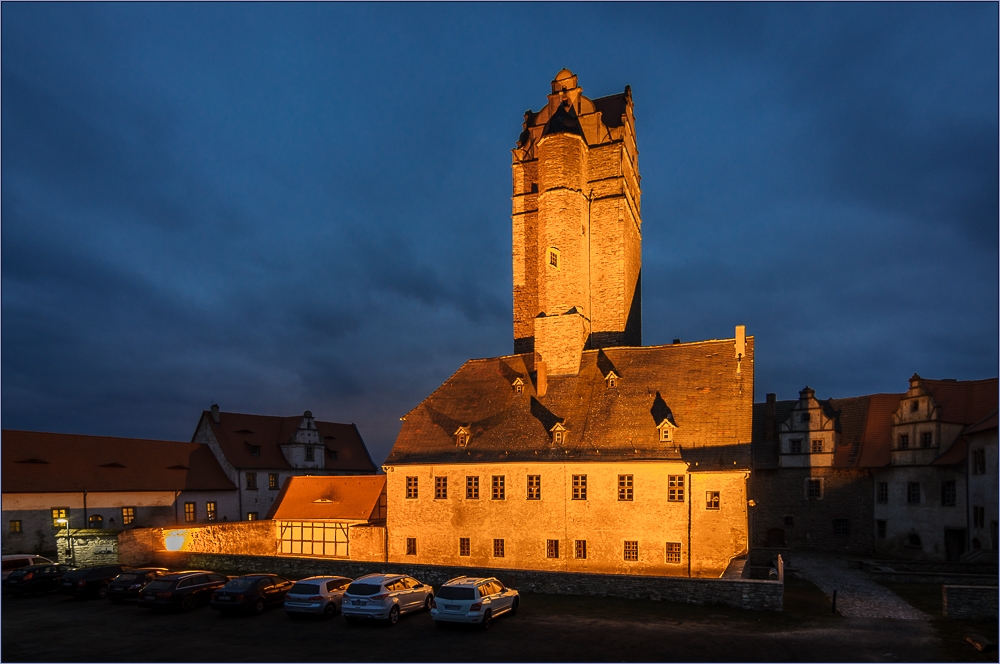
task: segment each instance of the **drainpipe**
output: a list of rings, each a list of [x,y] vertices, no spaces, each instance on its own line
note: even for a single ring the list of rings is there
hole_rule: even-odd
[[[687,576],[691,578],[691,524],[692,514],[693,490],[690,473],[687,474],[688,512],[687,535]]]
[[[178,498],[180,492],[175,490],[174,502],[175,526],[179,525],[178,508]]]
[[[83,510],[84,514],[83,519],[83,527],[87,527],[88,523],[87,496],[87,491],[83,489],[82,493],[83,499]]]

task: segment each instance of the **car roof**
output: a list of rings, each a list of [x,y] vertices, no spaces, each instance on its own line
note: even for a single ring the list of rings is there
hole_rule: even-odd
[[[2,556],[2,561],[23,559],[38,558],[48,560],[50,559],[44,556],[37,554],[8,554]]]
[[[158,580],[177,580],[185,578],[189,576],[201,574],[212,574],[216,573],[206,570],[186,570],[188,571],[175,572],[161,576]]]
[[[377,574],[371,574],[360,577],[354,580],[356,582],[376,582],[382,584],[404,578],[409,575],[403,574],[385,574],[379,573]]]
[[[336,580],[353,581],[349,577],[335,576],[313,576],[297,580],[296,583],[300,582],[315,581],[327,581]]]
[[[459,577],[447,581],[442,585],[454,586],[475,585],[487,581],[497,581],[496,577],[470,577],[465,576]]]
[[[128,571],[135,573],[140,573],[154,571],[168,571],[167,568],[157,567],[142,567],[140,568],[135,568]]]

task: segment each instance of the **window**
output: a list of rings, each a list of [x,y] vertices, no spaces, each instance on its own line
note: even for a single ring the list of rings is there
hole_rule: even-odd
[[[417,552],[417,545],[416,538],[408,537],[406,540],[406,555],[415,556]]]
[[[279,473],[268,473],[268,488],[271,490],[277,490],[279,487]]]
[[[624,541],[624,554],[623,559],[626,561],[638,561],[638,541]]]
[[[462,556],[471,556],[471,551],[470,538],[460,538],[459,547],[460,548],[459,555]]]
[[[789,527],[794,526],[794,516],[790,515],[785,515],[783,521],[784,525]]]
[[[572,475],[572,500],[587,500],[587,475]]]
[[[558,249],[553,248],[549,248],[548,252],[549,254],[549,265],[556,269],[560,269],[560,253]]]
[[[815,439],[811,441],[811,453],[823,453],[823,441],[820,439]]]
[[[447,499],[447,476],[439,476],[435,478],[435,499]]]
[[[134,521],[134,507],[121,507],[121,517],[122,525],[131,525]]]
[[[255,472],[246,472],[246,490],[257,490],[257,476]]]
[[[806,478],[806,498],[809,500],[818,500],[823,498],[823,483],[821,478]]]
[[[501,475],[502,476],[492,476],[492,500],[505,500],[505,476]]]
[[[557,429],[553,431],[553,440],[554,444],[563,444],[564,440],[565,431]]]
[[[64,527],[68,527],[68,520],[69,508],[52,508],[51,511],[52,523],[53,527],[61,528]],[[67,524],[57,523],[57,519],[67,519]]]
[[[22,533],[22,520],[10,520],[9,525],[9,534],[17,534]]]
[[[720,510],[720,491],[706,491],[706,510]]]
[[[260,456],[260,446],[258,445],[249,445],[251,456],[258,457]]]
[[[214,501],[210,501],[206,503],[206,517],[207,521],[212,522],[217,521],[217,503]]]
[[[406,499],[418,499],[418,477],[406,476],[406,493],[405,495]]]
[[[541,486],[540,475],[527,475],[527,500],[540,500],[540,494]]]
[[[96,514],[89,516],[88,521],[88,528],[95,529],[103,529],[103,515]]]
[[[258,520],[258,513],[256,512],[248,512],[247,515],[247,521],[253,521]]]
[[[898,437],[899,449],[909,449],[909,434],[900,434]]]
[[[336,460],[337,458],[337,451],[328,449],[326,450],[328,455],[332,460]]]
[[[493,539],[493,553],[494,557],[499,558],[503,558],[505,551],[504,543],[504,539]]]
[[[977,528],[981,528],[985,527],[985,510],[984,506],[973,506],[973,527]]]
[[[795,454],[800,454],[802,451],[802,440],[800,439],[790,440],[790,453]]]
[[[514,392],[519,395],[523,393],[523,385],[522,383],[518,383],[514,385]]]
[[[920,484],[917,482],[909,482],[907,485],[907,502],[910,504],[920,504]]]
[[[876,520],[877,534],[878,539],[886,539],[886,520]]]
[[[849,525],[849,519],[833,519],[833,534],[838,535],[845,536],[850,534]]]
[[[455,433],[457,446],[462,447],[466,447],[469,442],[471,435],[470,430],[463,426],[457,429]]]
[[[587,559],[587,544],[586,540],[575,540],[574,547],[574,554],[575,558],[580,559]]]
[[[613,372],[609,372],[606,378],[607,387],[610,389],[616,388],[617,384],[617,376]]]
[[[280,545],[280,553],[285,554],[347,558],[349,553],[349,541],[348,524],[332,522],[282,521],[278,522]]]
[[[536,183],[532,183],[530,189],[531,193],[537,193],[538,191],[538,184]]]
[[[314,447],[305,447],[305,461],[311,462],[314,461]]]
[[[559,558],[559,541],[557,540],[550,539],[546,541],[546,558]]]
[[[933,432],[921,432],[921,447],[926,448],[931,447],[933,439]]]
[[[184,507],[184,520],[189,523],[196,521],[196,503],[192,502],[185,502]]]
[[[810,422],[811,418],[810,414],[808,413],[804,413],[800,415],[800,422],[801,422],[805,423]]]
[[[467,476],[466,481],[466,499],[479,499],[479,476]]]
[[[919,402],[918,400],[914,400],[910,402],[910,412],[914,412],[918,411],[919,407]]]
[[[681,543],[677,542],[666,542],[666,563],[681,563]]]
[[[986,470],[985,449],[983,448],[972,450],[972,473],[978,475],[985,474]]]
[[[685,475],[668,475],[668,502],[685,502]]]
[[[888,482],[879,482],[876,486],[876,499],[878,503],[883,504],[888,504]]]
[[[941,502],[942,506],[956,506],[956,485],[955,481],[943,481],[941,487]]]
[[[618,501],[633,501],[633,475],[629,474],[630,475],[618,475]]]
[[[660,435],[659,442],[671,442],[672,439],[671,428],[665,419],[661,424],[659,428]]]
[[[905,545],[907,548],[911,548],[918,549],[922,548],[922,544],[921,539],[918,534],[912,533],[907,537]]]

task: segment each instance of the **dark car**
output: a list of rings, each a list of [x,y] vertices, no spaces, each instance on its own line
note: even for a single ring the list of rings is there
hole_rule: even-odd
[[[139,591],[138,606],[150,608],[178,608],[187,611],[209,602],[213,591],[222,587],[229,580],[227,576],[204,570],[197,570],[166,574],[152,581]]]
[[[107,597],[114,603],[136,600],[140,591],[147,583],[169,572],[166,568],[138,568],[122,573],[108,585]]]
[[[257,614],[263,613],[268,606],[283,604],[285,597],[294,584],[286,578],[272,574],[253,574],[233,578],[221,588],[213,593],[211,601],[211,607],[217,610],[228,612],[242,611]]]
[[[58,589],[60,581],[65,573],[76,568],[68,565],[51,563],[34,565],[14,570],[3,582],[3,592],[7,593],[39,595]]]
[[[65,572],[62,577],[59,584],[59,592],[78,598],[97,597],[104,598],[107,594],[108,587],[112,580],[121,573],[133,569],[129,566],[115,565],[104,565],[81,568]]]

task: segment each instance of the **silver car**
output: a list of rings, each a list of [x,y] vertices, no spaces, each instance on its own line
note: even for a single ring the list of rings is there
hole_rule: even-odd
[[[352,580],[346,577],[316,576],[297,581],[287,594],[284,601],[284,609],[289,618],[297,618],[306,615],[321,615],[325,617],[330,617],[340,611],[344,592]]]
[[[344,595],[341,610],[346,620],[350,623],[363,618],[385,620],[394,625],[403,613],[430,609],[434,596],[432,587],[409,576],[397,574],[371,574],[357,579],[349,585]]]
[[[436,598],[432,601],[431,616],[438,626],[445,622],[469,623],[478,624],[484,629],[488,629],[493,618],[506,613],[513,615],[517,612],[519,601],[519,593],[515,590],[507,588],[495,578],[459,577],[447,582],[439,588]]]

